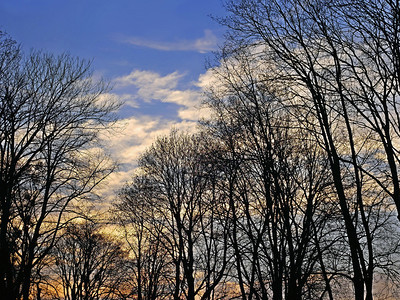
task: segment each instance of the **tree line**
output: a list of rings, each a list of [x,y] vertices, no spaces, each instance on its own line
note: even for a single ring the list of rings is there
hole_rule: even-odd
[[[400,297],[400,220],[399,141],[400,129],[400,2],[385,0],[329,1],[317,0],[226,0],[227,17],[217,19],[227,30],[226,40],[208,71],[213,79],[204,96],[204,104],[210,111],[210,118],[201,121],[197,133],[173,131],[168,135],[160,137],[141,155],[131,181],[120,191],[112,208],[114,235],[91,216],[80,213],[76,208],[94,196],[94,189],[115,167],[101,151],[97,151],[99,133],[113,122],[112,113],[119,104],[102,102],[98,96],[109,88],[106,84],[92,80],[89,63],[64,55],[58,57],[41,52],[23,53],[18,45],[5,34],[1,35],[0,54],[0,156],[0,293],[8,299],[291,299],[396,299]]]

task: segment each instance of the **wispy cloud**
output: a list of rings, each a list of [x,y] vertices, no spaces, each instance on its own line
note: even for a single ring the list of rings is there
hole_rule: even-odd
[[[217,46],[217,38],[211,30],[205,30],[203,37],[193,40],[181,40],[169,42],[157,41],[139,38],[135,37],[131,37],[123,39],[124,42],[131,44],[136,46],[149,48],[164,51],[194,51],[204,53],[211,51],[216,50]]]
[[[116,78],[114,81],[116,88],[124,88],[131,87],[135,90],[131,97],[135,104],[141,101],[148,102],[159,101],[165,103],[172,103],[180,106],[177,113],[181,120],[189,120],[195,122],[207,114],[205,109],[201,107],[202,98],[201,87],[199,84],[194,82],[192,88],[179,89],[178,85],[184,74],[174,72],[163,76],[156,72],[139,70],[133,70],[130,74]]]
[[[112,93],[105,93],[101,95],[100,95],[98,99],[100,102],[104,102],[104,103],[108,102],[121,103],[128,105],[133,108],[138,108],[139,104],[135,101],[135,96],[130,94],[125,93],[120,94]]]
[[[175,72],[171,73],[164,76],[152,71],[142,70],[133,70],[130,74],[115,78],[113,82],[114,82],[117,89],[127,87],[135,87],[139,89],[137,93],[139,97],[143,98],[143,100],[150,100],[157,95],[159,91],[162,91],[166,89],[174,89],[177,85],[180,78],[185,75]]]
[[[187,132],[194,132],[198,123],[191,121],[185,121],[177,122],[174,120],[170,120],[157,116],[139,116],[123,119],[117,122],[116,126],[121,130],[120,134],[115,134],[115,132],[105,133],[102,137],[103,141],[107,146],[107,150],[115,160],[119,163],[120,167],[118,171],[111,174],[107,180],[107,187],[111,187],[113,191],[105,188],[103,194],[112,194],[118,191],[125,183],[129,181],[137,165],[137,161],[141,154],[155,141],[157,137],[165,135],[169,133],[172,127]]]
[[[173,103],[179,105],[177,113],[179,118],[175,119],[169,119],[162,115],[138,115],[119,120],[116,125],[117,132],[112,131],[108,134],[102,136],[104,142],[107,146],[107,150],[115,160],[120,163],[120,169],[109,177],[107,186],[117,190],[122,187],[125,182],[129,181],[137,164],[137,160],[142,153],[153,143],[158,136],[168,134],[172,127],[187,132],[192,132],[196,130],[199,118],[207,116],[210,114],[207,108],[201,107],[202,95],[201,90],[205,87],[213,83],[212,73],[208,72],[200,76],[198,81],[192,82],[192,86],[184,88],[180,88],[180,82],[185,75],[178,72],[162,75],[156,72],[145,70],[134,70],[129,74],[116,78],[113,83],[115,84],[114,94],[108,94],[104,96],[112,98],[116,97],[120,100],[126,100],[125,104],[132,107],[140,107],[140,102],[154,102]]]

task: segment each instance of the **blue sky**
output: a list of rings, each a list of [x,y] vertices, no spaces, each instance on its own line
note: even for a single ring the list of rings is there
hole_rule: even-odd
[[[94,67],[112,76],[118,75],[122,71],[126,72],[133,68],[157,69],[163,72],[182,71],[192,70],[198,72],[202,70],[204,53],[215,47],[216,38],[221,36],[222,28],[207,15],[212,14],[217,16],[223,14],[223,8],[219,0],[206,0],[202,1],[186,0],[117,0],[111,1],[95,0],[1,0],[0,5],[1,28],[10,34],[27,48],[44,49],[55,52],[67,51],[81,57],[95,59]]]
[[[126,102],[119,113],[120,133],[106,136],[108,149],[121,165],[121,169],[109,181],[117,187],[129,178],[138,156],[158,135],[166,134],[172,127],[189,131],[194,129],[198,117],[205,113],[198,110],[201,99],[201,88],[206,85],[208,80],[205,64],[206,58],[213,58],[211,53],[223,39],[224,29],[209,16],[223,16],[225,10],[220,0],[96,0],[1,0],[0,5],[0,29],[6,32],[21,44],[25,50],[40,49],[54,53],[66,52],[84,59],[93,59],[93,69],[96,75],[111,81],[114,87],[112,91],[104,96],[121,100]]]

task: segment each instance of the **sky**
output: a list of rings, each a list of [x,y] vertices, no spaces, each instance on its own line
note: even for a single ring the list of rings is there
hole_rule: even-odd
[[[213,53],[223,41],[224,28],[217,23],[211,16],[220,17],[224,15],[224,9],[220,0],[53,0],[0,0],[0,30],[4,31],[21,44],[25,51],[33,49],[59,54],[66,52],[74,56],[93,61],[92,65],[95,76],[101,77],[111,82],[113,89],[102,97],[123,101],[124,104],[118,112],[118,133],[114,132],[104,137],[107,145],[107,150],[120,165],[119,171],[112,175],[108,182],[109,188],[116,190],[125,182],[130,179],[138,157],[154,140],[158,136],[166,134],[173,128],[189,131],[193,130],[199,117],[207,113],[199,108],[202,97],[202,88],[207,85],[209,75],[206,69],[206,61],[213,58]]]

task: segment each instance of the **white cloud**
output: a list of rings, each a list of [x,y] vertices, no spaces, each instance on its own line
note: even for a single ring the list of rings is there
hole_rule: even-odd
[[[116,78],[114,81],[118,87],[122,87],[126,86],[133,85],[144,87],[151,85],[153,87],[158,89],[167,88],[173,88],[177,86],[178,81],[183,75],[176,72],[171,73],[165,76],[161,76],[161,75],[155,72],[150,71],[134,70],[130,74]]]
[[[120,167],[118,171],[111,174],[107,180],[107,185],[115,191],[123,187],[124,183],[130,179],[137,165],[137,161],[141,154],[160,136],[167,135],[173,127],[186,132],[194,132],[198,122],[190,121],[185,121],[177,122],[174,120],[170,120],[155,116],[141,116],[139,117],[132,117],[118,121],[116,125],[120,132],[116,134],[112,131],[102,136],[103,142],[107,146],[107,150],[115,160],[119,163]]]
[[[150,71],[134,70],[128,75],[119,77],[114,80],[117,89],[130,87],[135,89],[135,94],[130,95],[132,100],[133,98],[135,104],[139,101],[151,102],[156,101],[160,101],[164,103],[171,103],[179,105],[180,107],[177,112],[179,117],[183,120],[197,121],[200,118],[204,116],[204,109],[201,108],[202,96],[199,83],[193,83],[192,88],[182,89],[178,88],[179,81],[185,76],[177,72],[175,72],[162,76],[155,72]]]
[[[104,93],[106,94],[101,94],[98,99],[99,101],[104,102],[108,102],[119,103],[117,102],[123,103],[130,106],[130,107],[137,108],[139,107],[139,104],[135,100],[135,96],[130,94],[124,93],[120,94],[114,93]]]
[[[122,41],[137,46],[149,48],[164,51],[194,51],[204,53],[211,51],[216,50],[217,46],[217,37],[213,34],[211,30],[204,30],[204,36],[195,40],[183,40],[168,42],[155,41],[133,37],[127,38]]]
[[[199,77],[198,81],[190,83],[192,85],[184,89],[179,87],[180,82],[185,75],[178,72],[174,72],[163,76],[156,72],[140,70],[133,70],[130,74],[116,78],[114,81],[115,86],[113,94],[104,95],[105,99],[108,97],[116,97],[120,100],[125,100],[127,105],[134,107],[140,107],[140,102],[154,102],[173,103],[178,105],[177,114],[179,118],[175,119],[169,119],[162,115],[138,115],[120,120],[116,124],[117,131],[112,131],[102,136],[103,141],[107,148],[107,152],[120,164],[120,169],[111,175],[107,180],[108,194],[112,194],[110,190],[117,191],[130,179],[137,165],[137,161],[141,154],[155,141],[157,137],[168,134],[172,128],[188,132],[194,132],[198,125],[197,120],[210,114],[204,107],[200,109],[202,98],[202,89],[212,82],[212,77],[211,73],[207,73]]]
[[[135,98],[139,98],[144,101],[149,102],[153,100],[161,100],[165,97],[166,93],[177,86],[179,79],[184,75],[177,72],[171,73],[165,76],[161,76],[161,75],[155,72],[138,70],[133,70],[130,74],[116,78],[114,81],[117,89],[125,87],[133,87],[137,89],[135,96]]]

